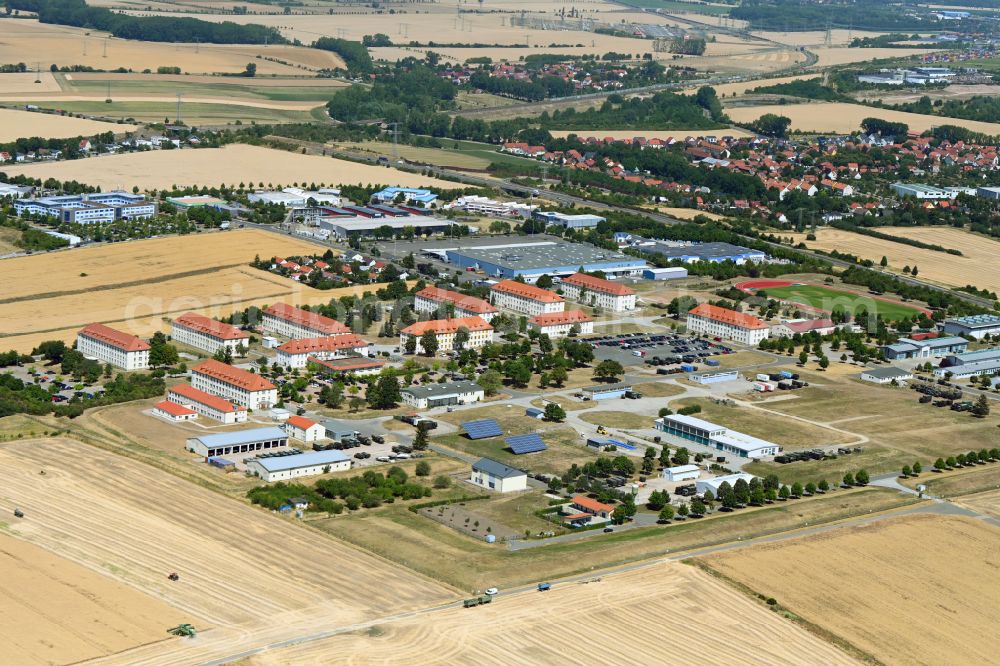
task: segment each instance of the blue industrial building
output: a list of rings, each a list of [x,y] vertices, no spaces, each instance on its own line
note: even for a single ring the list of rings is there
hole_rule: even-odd
[[[737,264],[743,264],[749,262],[761,262],[767,259],[766,253],[761,251],[722,242],[715,242],[678,246],[657,241],[649,244],[639,244],[634,247],[641,251],[659,255],[668,259],[682,261],[686,263],[701,262],[701,261],[719,263],[726,261],[732,261]]]
[[[433,202],[437,199],[437,195],[429,190],[424,189],[400,187],[391,186],[372,194],[372,201],[382,203],[393,203],[399,194],[403,194],[407,202],[419,202],[427,205]]]
[[[556,212],[540,211],[535,210],[532,215],[535,220],[542,221],[549,225],[561,226],[568,229],[591,228],[596,227],[599,223],[604,222],[606,218],[600,216],[589,214],[577,214],[573,215]]]
[[[884,352],[886,359],[891,360],[918,358],[930,358],[964,353],[968,347],[968,340],[955,336],[947,336],[948,337],[931,338],[920,340],[916,340],[908,338],[901,338],[895,343],[881,346],[880,350]]]
[[[711,384],[729,381],[733,381],[739,379],[739,372],[735,370],[730,371],[722,371],[714,373],[709,373],[698,375],[692,375],[690,379],[702,385]]]

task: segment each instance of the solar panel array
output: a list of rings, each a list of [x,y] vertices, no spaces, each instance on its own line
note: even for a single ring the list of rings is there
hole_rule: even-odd
[[[529,434],[509,436],[504,440],[513,453],[518,455],[542,451],[548,448],[537,433],[529,433]]]
[[[481,420],[470,421],[462,423],[462,427],[469,438],[475,440],[492,437],[497,437],[502,435],[503,431],[495,419],[483,419]]]

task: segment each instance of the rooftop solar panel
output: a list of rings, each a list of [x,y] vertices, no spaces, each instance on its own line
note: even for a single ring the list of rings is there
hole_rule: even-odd
[[[471,421],[462,423],[462,426],[469,438],[473,440],[500,436],[504,433],[495,419],[483,419],[481,420]]]
[[[537,433],[532,433],[528,434],[511,436],[504,439],[506,443],[514,454],[518,455],[546,450],[548,448]]]

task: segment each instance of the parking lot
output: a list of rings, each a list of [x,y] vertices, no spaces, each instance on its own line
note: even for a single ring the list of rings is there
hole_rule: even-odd
[[[56,365],[54,369],[37,368],[30,366],[7,367],[4,371],[12,374],[27,384],[36,384],[52,394],[52,401],[56,403],[67,402],[75,396],[90,399],[97,397],[104,393],[104,389],[99,383],[89,384],[83,382],[77,383],[73,382],[71,377],[63,376]],[[57,388],[54,392],[53,387]]]
[[[715,340],[685,336],[671,333],[655,334],[643,334],[636,333],[586,338],[585,342],[592,343],[596,360],[615,360],[626,366],[647,363],[655,366],[665,363],[696,363],[712,356],[733,353],[732,349]],[[652,363],[657,357],[660,362]]]

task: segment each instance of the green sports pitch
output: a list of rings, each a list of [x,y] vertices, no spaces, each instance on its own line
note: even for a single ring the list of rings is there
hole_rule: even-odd
[[[802,284],[760,289],[756,293],[764,292],[769,298],[805,305],[828,313],[839,306],[852,314],[862,310],[881,315],[885,320],[897,320],[917,316],[923,312],[920,308],[878,299],[870,296],[840,291],[817,285]]]

